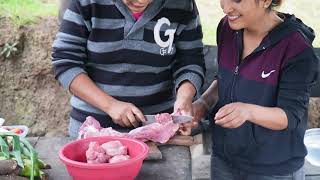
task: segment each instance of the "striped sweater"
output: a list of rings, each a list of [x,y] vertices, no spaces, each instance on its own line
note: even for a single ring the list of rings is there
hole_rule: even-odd
[[[181,82],[188,80],[195,86],[198,93],[203,82],[204,76],[204,62],[202,38],[202,32],[197,9],[193,0],[154,0],[148,7],[137,22],[134,17],[122,0],[73,0],[66,11],[59,31],[53,44],[52,60],[55,76],[64,87],[68,90],[73,78],[82,73],[86,73],[96,84],[100,88],[110,95],[119,100],[132,103],[141,109],[144,114],[151,114],[169,111],[172,107],[175,100],[175,92]],[[72,95],[71,102],[72,108],[71,117],[83,123],[86,116],[91,115],[98,119],[103,126],[117,127],[104,112],[94,107],[77,97]]]

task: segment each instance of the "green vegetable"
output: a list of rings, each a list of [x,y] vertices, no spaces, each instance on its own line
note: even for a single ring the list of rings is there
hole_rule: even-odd
[[[0,154],[0,160],[11,159],[15,160],[22,169],[19,175],[23,176],[28,177],[32,180],[36,177],[40,177],[40,178],[44,177],[45,173],[40,170],[42,168],[50,168],[49,164],[45,164],[42,160],[38,159],[38,154],[31,144],[24,138],[19,138],[19,136],[14,133],[10,132],[0,132],[0,145],[1,149]],[[12,151],[10,151],[10,150],[12,146]]]
[[[37,163],[38,155],[34,148],[33,147],[25,138],[22,138],[20,139],[21,141],[26,147],[29,150],[30,154],[31,165],[30,176],[30,180],[34,180],[35,175],[40,175],[40,169],[38,164]]]
[[[2,155],[1,157],[5,157],[3,158],[9,159],[9,157],[10,159],[9,148],[7,144],[4,139],[0,136],[0,144]]]
[[[25,156],[29,158],[31,156],[30,152],[23,143],[20,142],[21,151],[23,156]]]
[[[7,160],[8,158],[7,159],[1,151],[0,154],[0,161],[3,160]]]
[[[16,159],[17,163],[20,167],[24,168],[24,166],[21,156],[21,150],[19,137],[16,135],[14,136],[13,137],[13,148],[12,153],[13,155]]]
[[[38,159],[38,162],[40,169],[49,169],[52,167],[50,165],[45,163],[45,162],[40,159]]]
[[[0,134],[0,139],[1,146],[2,152],[3,152],[5,157],[8,159],[10,158],[10,155],[14,157],[16,160],[18,165],[23,168],[24,167],[23,162],[21,156],[21,152],[19,136],[16,135],[16,134],[9,132],[5,132]],[[9,151],[9,145],[8,138],[11,137],[12,139],[11,141],[13,146],[12,147],[12,152]],[[5,140],[3,138],[4,136]]]
[[[25,168],[22,169],[19,175],[22,176],[26,177],[30,177],[30,180],[33,179],[35,178],[33,177],[40,177],[41,179],[41,172],[39,168],[40,167],[36,165],[34,166],[33,165],[32,161],[29,159],[23,159],[24,165],[25,163]],[[35,168],[32,172],[33,166],[34,168],[35,166]]]

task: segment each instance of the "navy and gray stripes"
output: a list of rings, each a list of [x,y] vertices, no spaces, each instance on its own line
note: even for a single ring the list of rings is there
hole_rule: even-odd
[[[157,113],[172,108],[175,90],[181,82],[188,80],[194,85],[199,93],[204,77],[204,63],[201,25],[196,7],[193,1],[185,0],[157,0],[150,4],[140,19],[136,22],[128,9],[121,0],[72,0],[71,4],[65,13],[64,18],[53,45],[52,63],[56,77],[67,90],[73,79],[81,73],[85,73],[103,90],[110,95],[122,101],[130,102],[136,105],[146,113]],[[162,41],[166,41],[170,38],[165,34],[167,30],[176,29],[171,53],[161,54],[163,48],[159,46],[154,38],[156,24],[160,18],[167,18],[170,22],[170,26],[166,24],[161,26],[159,34]],[[73,108],[86,112],[104,115],[106,114],[76,97],[72,97],[71,104]],[[84,121],[84,117],[76,120]]]

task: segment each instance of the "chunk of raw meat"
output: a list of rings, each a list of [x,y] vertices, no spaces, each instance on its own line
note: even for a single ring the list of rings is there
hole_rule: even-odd
[[[105,150],[106,154],[110,156],[123,155],[127,155],[127,147],[123,145],[120,141],[111,141],[107,142],[101,145],[101,147]]]
[[[122,133],[112,129],[112,127],[106,128],[102,128],[99,122],[94,118],[90,116],[89,115],[86,119],[86,120],[82,125],[79,130],[78,139],[81,139],[90,137],[107,136],[126,137],[127,135],[127,133]]]
[[[90,142],[88,150],[87,149],[86,154],[87,162],[93,164],[106,163],[108,159],[112,158],[110,157],[112,156],[107,155],[104,149],[96,142]]]
[[[94,118],[90,116],[88,116],[85,121],[80,128],[79,131],[78,139],[82,139],[83,138],[99,136],[101,127],[99,122]]]
[[[172,116],[168,113],[160,113],[162,114],[157,114],[155,117],[156,121],[161,124],[165,124],[169,122],[172,122],[173,121]]]
[[[137,128],[129,132],[129,137],[137,139],[143,141],[152,140],[150,141],[164,143],[168,141],[171,137],[175,135],[175,134],[179,128],[178,124],[173,123],[172,116],[168,113],[163,113],[161,114],[157,114],[155,117],[157,122],[155,123],[148,124],[148,125]]]
[[[80,129],[79,136],[80,139],[83,138],[99,136],[108,136],[123,137],[127,137],[137,139],[142,141],[146,141],[150,140],[154,142],[158,142],[163,143],[167,142],[171,137],[175,135],[179,128],[179,124],[173,123],[172,116],[167,113],[164,113],[156,115],[156,120],[157,122],[149,124],[145,126],[140,127],[130,131],[129,133],[122,133],[112,129],[111,127],[107,128],[101,128],[100,123],[92,117],[89,116]]]
[[[111,128],[113,127],[108,127],[110,128],[104,128],[100,129],[100,134],[98,135],[103,136],[109,136],[122,137],[126,137],[127,135],[127,133],[122,133],[117,131],[113,129]]]
[[[164,143],[168,141],[171,137],[175,135],[175,134],[179,128],[179,124],[175,124],[171,121],[164,124],[157,123],[159,122],[149,124],[145,126],[140,127],[130,131],[129,133],[129,137],[143,141],[151,140],[151,141],[155,142]]]
[[[130,159],[130,156],[126,155],[117,155],[109,159],[109,163],[115,163],[125,161]]]

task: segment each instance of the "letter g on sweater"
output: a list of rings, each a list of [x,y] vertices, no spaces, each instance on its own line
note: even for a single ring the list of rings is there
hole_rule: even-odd
[[[162,47],[160,50],[160,54],[163,56],[167,54],[172,54],[173,50],[172,47],[174,39],[174,35],[176,31],[176,29],[168,29],[166,30],[164,35],[169,37],[167,41],[163,41],[160,36],[160,31],[162,26],[165,24],[169,26],[171,25],[170,21],[167,18],[163,17],[157,21],[157,23],[154,28],[154,38],[156,43],[161,47]]]

